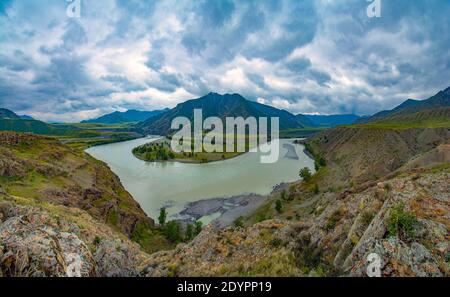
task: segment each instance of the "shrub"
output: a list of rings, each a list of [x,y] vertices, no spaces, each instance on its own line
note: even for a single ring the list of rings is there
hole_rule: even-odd
[[[202,232],[203,223],[200,221],[196,221],[195,226],[195,231],[194,229],[195,233],[194,231],[195,236],[199,234],[200,234],[201,230]]]
[[[194,228],[192,224],[188,224],[186,228],[185,240],[190,240],[194,238]]]
[[[285,201],[288,199],[287,195],[286,190],[283,190],[281,193],[281,199]]]
[[[394,236],[398,235],[403,238],[407,239],[413,237],[415,234],[414,230],[418,222],[414,215],[404,210],[405,207],[403,203],[400,203],[391,210],[390,216],[388,220],[388,230],[390,236]]]
[[[282,240],[278,238],[275,238],[270,241],[270,245],[274,247],[279,247],[283,244]]]
[[[362,222],[364,226],[368,226],[372,221],[374,217],[375,216],[373,212],[369,211],[364,211],[362,214]]]
[[[181,240],[180,231],[180,226],[179,222],[175,221],[169,221],[165,226],[164,233],[168,239],[172,242],[177,242]]]
[[[276,203],[275,208],[278,213],[281,213],[282,211],[282,202],[281,200],[277,200]]]
[[[300,177],[306,182],[310,181],[312,177],[311,170],[309,168],[305,167],[306,168],[301,169],[299,173]]]
[[[93,244],[97,246],[98,245],[101,243],[101,238],[99,236],[95,236],[93,243]]]
[[[234,226],[238,228],[243,228],[244,226],[243,218],[242,216],[238,218],[234,221]]]
[[[315,195],[316,193],[316,195],[320,193],[320,190],[318,185],[317,182],[314,186],[313,191]]]
[[[319,155],[315,157],[314,166],[315,164],[315,170],[318,171],[321,167],[325,167],[326,165],[326,160],[323,158],[324,157]]]

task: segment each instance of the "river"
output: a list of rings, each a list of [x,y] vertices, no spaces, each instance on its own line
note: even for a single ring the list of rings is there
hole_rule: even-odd
[[[285,182],[291,182],[299,179],[299,170],[304,167],[309,167],[313,171],[314,163],[303,151],[303,145],[290,145],[294,140],[280,140],[280,157],[276,163],[268,164],[260,163],[260,152],[247,153],[234,158],[222,161],[204,164],[190,164],[175,162],[145,162],[134,157],[131,150],[138,146],[159,139],[154,137],[148,137],[122,142],[103,145],[92,147],[86,150],[91,156],[106,163],[119,177],[124,186],[140,204],[144,211],[152,218],[158,218],[160,207],[167,207],[169,214],[175,214],[182,210],[186,203],[208,198],[221,197],[228,197],[236,195],[252,193],[264,195],[269,194],[275,185]],[[292,156],[292,149],[297,153],[298,159]]]

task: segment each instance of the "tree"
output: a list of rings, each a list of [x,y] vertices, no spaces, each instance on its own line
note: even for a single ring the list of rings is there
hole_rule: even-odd
[[[305,167],[302,169],[301,169],[299,174],[302,179],[306,182],[310,181],[312,177],[311,170],[309,168]]]
[[[160,214],[158,218],[158,223],[159,221],[160,226],[164,226],[166,222],[167,214],[166,207],[165,209],[164,207],[160,209]]]
[[[275,208],[278,213],[281,213],[282,211],[282,202],[281,200],[277,200],[276,203]]]
[[[197,235],[202,231],[203,223],[201,221],[197,221],[195,224],[195,230],[194,234]]]
[[[288,199],[287,195],[286,190],[283,190],[281,193],[281,199],[285,201]]]
[[[169,221],[165,226],[164,232],[166,236],[170,241],[175,243],[176,242],[180,241],[181,238],[180,233],[180,226],[179,222],[175,221]]]
[[[186,240],[190,240],[194,238],[194,226],[192,224],[188,224],[186,228],[186,233],[185,238]]]

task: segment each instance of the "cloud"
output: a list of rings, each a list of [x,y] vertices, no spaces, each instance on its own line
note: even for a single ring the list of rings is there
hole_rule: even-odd
[[[226,93],[239,93],[251,100],[262,102],[297,113],[349,113],[368,114],[397,105],[407,98],[424,99],[449,85],[450,69],[450,19],[448,15],[450,4],[447,0],[414,1],[404,0],[382,1],[382,17],[371,19],[366,16],[367,2],[362,0],[331,1],[327,0],[206,1],[146,1],[130,0],[82,1],[81,19],[68,18],[65,11],[67,2],[58,0],[27,1],[9,0],[0,3],[0,106],[50,121],[77,121],[116,110],[136,108],[148,110],[173,106],[184,100],[201,96],[211,91]]]

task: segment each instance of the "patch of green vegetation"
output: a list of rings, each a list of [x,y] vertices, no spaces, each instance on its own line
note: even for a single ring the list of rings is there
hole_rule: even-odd
[[[243,228],[244,226],[244,224],[243,217],[241,216],[237,218],[234,222],[235,223],[233,223],[236,228]]]
[[[333,230],[336,226],[336,225],[342,218],[345,214],[343,210],[341,209],[334,211],[328,219],[326,225],[325,224],[325,229],[328,231]]]
[[[245,267],[242,265],[238,267],[238,276],[272,276],[270,277],[279,276],[291,276],[300,274],[296,266],[294,254],[284,249],[280,249],[273,252],[270,257],[267,257],[255,262],[249,267]],[[235,270],[229,268],[223,270]]]
[[[283,209],[283,205],[281,200],[277,199],[279,200],[276,200],[275,205],[275,209],[278,213],[282,213]]]
[[[166,223],[163,229],[163,232],[166,237],[173,243],[177,243],[181,241],[182,241],[181,227],[179,222],[177,221],[170,221]]]
[[[439,118],[437,119],[418,120],[395,122],[397,121],[387,121],[370,123],[366,124],[346,125],[345,127],[351,128],[362,129],[384,129],[395,130],[402,129],[425,128],[450,128],[450,119]]]
[[[417,226],[418,222],[416,218],[412,213],[405,211],[405,207],[404,203],[400,203],[391,209],[390,216],[388,220],[388,231],[390,236],[399,236],[404,239],[409,239],[415,236],[415,227]]]
[[[253,224],[265,221],[273,218],[272,212],[273,206],[273,201],[269,201],[259,208],[249,217],[249,221]]]
[[[304,181],[307,183],[312,179],[312,175],[311,170],[307,167],[305,167],[300,170],[299,175],[303,180]]]
[[[118,222],[118,212],[114,209],[112,209],[108,212],[107,217],[107,223],[113,226],[117,226]]]
[[[284,130],[280,131],[280,138],[302,138],[309,137],[313,135],[322,131],[326,130],[326,128],[302,128],[300,129],[292,129]]]
[[[146,222],[141,221],[137,223],[135,227],[131,236],[131,239],[140,245],[146,253],[151,253],[162,250],[167,250],[173,247],[173,246],[165,237],[162,232],[158,230],[153,228]]]
[[[369,226],[375,216],[375,214],[371,211],[370,211],[367,210],[362,213],[362,218],[361,216],[363,226],[367,227],[368,226]]]

